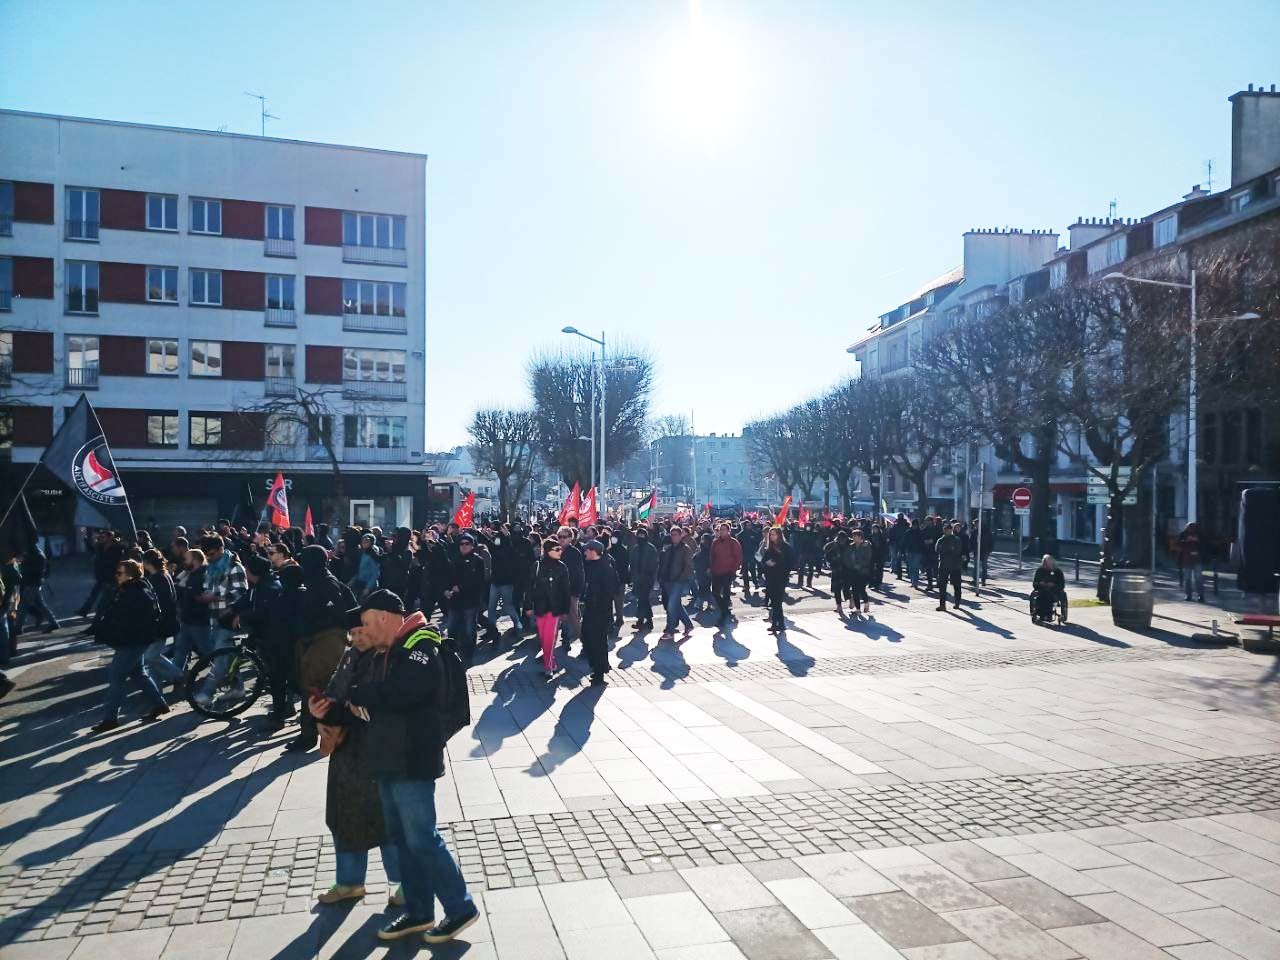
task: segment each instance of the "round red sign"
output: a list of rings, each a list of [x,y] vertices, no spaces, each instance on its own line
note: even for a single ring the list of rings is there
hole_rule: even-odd
[[[1020,509],[1026,509],[1031,505],[1032,497],[1031,491],[1024,487],[1018,487],[1012,493],[1012,503],[1015,508]]]

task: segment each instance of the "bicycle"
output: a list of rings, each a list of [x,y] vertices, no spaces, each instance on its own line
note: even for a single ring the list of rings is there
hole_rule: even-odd
[[[247,637],[237,637],[231,645],[218,648],[207,655],[200,656],[185,675],[186,700],[192,709],[203,716],[215,719],[229,719],[243,712],[253,705],[266,689],[269,681],[269,671],[262,657],[248,642]]]

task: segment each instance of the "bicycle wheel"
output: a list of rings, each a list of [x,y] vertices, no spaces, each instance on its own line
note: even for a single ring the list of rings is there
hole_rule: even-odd
[[[266,684],[266,669],[257,653],[243,646],[230,646],[217,649],[207,656],[199,659],[186,675],[186,700],[193,710],[207,717],[225,719],[238,715],[250,707],[260,696]]]

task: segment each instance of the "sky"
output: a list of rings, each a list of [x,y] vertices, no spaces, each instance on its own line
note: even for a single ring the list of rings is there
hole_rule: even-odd
[[[646,348],[657,364],[653,414],[684,413],[700,432],[738,432],[746,421],[801,401],[857,371],[846,346],[925,281],[959,264],[963,231],[977,227],[1051,228],[1063,233],[1078,216],[1143,216],[1177,199],[1196,182],[1227,186],[1230,162],[1230,94],[1252,83],[1280,83],[1280,1],[1236,0],[1225,18],[1201,2],[818,2],[814,0],[517,0],[161,3],[0,0],[0,107],[250,133],[260,128],[255,90],[268,96],[269,135],[427,153],[427,450],[460,444],[477,406],[526,406],[525,363],[534,350],[590,347],[559,332],[567,324]]]

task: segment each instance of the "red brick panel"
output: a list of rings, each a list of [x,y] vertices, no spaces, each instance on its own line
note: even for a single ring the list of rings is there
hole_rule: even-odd
[[[44,258],[20,256],[13,256],[13,295],[22,297],[42,299],[52,299],[54,287],[54,263],[52,258]]]
[[[265,372],[265,346],[260,342],[222,341],[222,374],[224,379],[263,381]]]
[[[108,443],[112,448],[141,448],[147,446],[146,411],[138,409],[106,408],[94,407]]]
[[[53,185],[48,183],[14,181],[14,217],[15,221],[52,224],[54,220],[54,200]]]
[[[100,265],[100,279],[99,298],[101,302],[132,303],[146,303],[146,265],[129,263],[103,262]]]
[[[265,308],[265,275],[257,272],[225,270],[222,273],[222,302],[224,308],[261,311]]]
[[[100,336],[100,371],[103,375],[122,376],[140,376],[145,374],[146,366],[146,341],[143,337],[120,336]]]
[[[313,245],[342,246],[342,210],[307,206],[304,211],[305,223],[305,243]]]
[[[53,337],[51,333],[16,331],[13,334],[13,350],[12,354],[13,372],[18,373],[53,373]]]
[[[306,361],[305,382],[339,384],[343,378],[342,359],[342,348],[337,346],[306,345]]]
[[[305,281],[305,313],[315,315],[341,316],[343,311],[342,296],[342,280],[339,278],[306,276]]]
[[[265,206],[262,202],[224,199],[222,203],[222,235],[228,237],[255,240],[263,240],[265,232]]]
[[[222,448],[233,450],[262,450],[264,446],[265,432],[265,413],[255,412],[243,412],[237,413],[225,411],[219,414],[222,418]]]
[[[136,230],[144,230],[146,226],[146,194],[142,192],[116,189],[102,189],[100,193],[101,201],[101,227],[106,228]]]
[[[8,408],[13,420],[13,434],[12,441],[15,446],[45,446],[51,441],[53,432],[52,428],[53,410],[52,406],[17,406]]]

